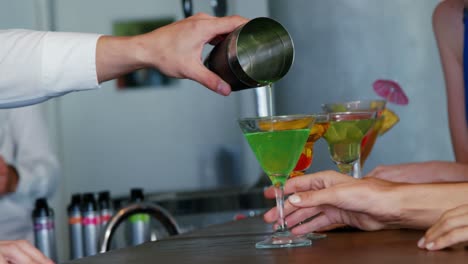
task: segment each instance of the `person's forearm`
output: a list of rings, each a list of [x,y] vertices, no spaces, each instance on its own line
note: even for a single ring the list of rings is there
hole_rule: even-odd
[[[99,83],[101,83],[115,78],[123,74],[149,66],[143,62],[144,55],[142,53],[143,48],[137,37],[127,37],[101,36],[98,41],[96,51],[96,70]]]
[[[426,162],[422,162],[383,166],[379,166],[367,175],[382,179],[395,182],[414,183],[450,182],[468,182],[468,164],[443,161],[430,161]]]
[[[438,162],[433,162],[434,164],[434,169],[437,173],[437,177],[439,177],[441,182],[468,182],[468,164],[459,163],[451,162],[444,162],[440,161]]]
[[[437,220],[445,211],[456,207],[468,203],[468,196],[466,195],[468,191],[468,183],[439,183],[437,184],[410,184],[400,185],[394,188],[392,192],[392,196],[397,197],[395,206],[399,207],[400,216],[397,225],[401,227],[412,228],[426,228],[434,224]]]
[[[468,181],[468,165],[459,163],[442,161],[431,161],[427,162],[408,164],[409,168],[408,174],[418,175],[418,177],[424,178],[427,183],[428,179],[431,182],[461,182]]]

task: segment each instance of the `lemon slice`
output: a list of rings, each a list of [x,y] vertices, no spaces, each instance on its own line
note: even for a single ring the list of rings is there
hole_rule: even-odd
[[[387,108],[382,111],[382,116],[383,120],[380,128],[378,132],[379,136],[380,136],[384,134],[399,122],[399,118],[397,114],[391,110],[390,110]]]

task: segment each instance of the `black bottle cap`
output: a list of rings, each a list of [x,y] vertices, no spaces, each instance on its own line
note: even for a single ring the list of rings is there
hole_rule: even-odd
[[[133,202],[140,202],[144,201],[143,189],[141,188],[134,188],[132,189],[131,190],[130,197],[130,201]]]
[[[81,204],[81,195],[79,194],[73,194],[71,198],[71,204],[73,205],[77,205]]]
[[[109,202],[110,198],[110,192],[108,191],[102,191],[98,193],[98,201],[108,200]]]
[[[114,199],[112,202],[114,210],[120,210],[122,206],[122,200],[120,199]]]
[[[102,191],[98,193],[98,204],[100,209],[109,209],[110,207],[110,192],[108,191]]]
[[[83,194],[83,200],[81,206],[81,210],[84,211],[96,211],[97,207],[95,198],[93,193],[87,193]]]
[[[52,211],[49,207],[46,198],[38,198],[35,202],[35,207],[32,214],[33,217],[44,217],[51,216],[52,212]]]
[[[81,194],[72,194],[71,199],[71,201],[67,209],[69,213],[70,212],[75,211],[75,210],[79,211],[81,207]]]

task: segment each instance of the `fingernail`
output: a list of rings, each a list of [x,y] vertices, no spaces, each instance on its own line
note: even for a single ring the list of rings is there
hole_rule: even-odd
[[[425,239],[423,236],[418,242],[417,244],[419,248],[424,248],[425,240]]]
[[[293,195],[288,198],[290,202],[294,204],[297,203],[301,202],[301,198],[300,197],[296,195]]]
[[[229,85],[225,82],[222,80],[221,80],[218,85],[217,88],[217,93],[223,95],[227,96],[228,95],[229,95],[231,91]]]
[[[435,244],[433,243],[435,242],[431,242],[426,245],[426,249],[430,250],[431,249],[433,248]]]

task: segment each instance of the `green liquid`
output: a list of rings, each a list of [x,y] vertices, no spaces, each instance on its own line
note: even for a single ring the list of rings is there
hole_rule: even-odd
[[[273,116],[274,115],[273,110],[273,96],[272,85],[270,82],[269,85],[267,87],[268,106],[268,114],[269,116]]]
[[[255,155],[261,166],[274,185],[284,185],[289,175],[295,166],[297,162],[308,137],[310,129],[296,129],[294,130],[288,130],[276,131],[262,132],[246,133],[245,136]]]
[[[328,144],[331,157],[335,162],[349,164],[358,160],[360,153],[360,145],[364,136],[374,124],[374,119],[364,119],[362,120],[331,121],[330,126],[324,136],[324,137]]]

